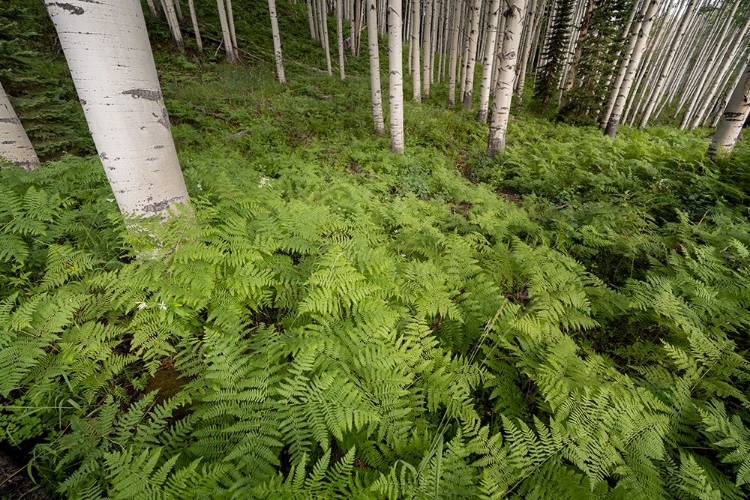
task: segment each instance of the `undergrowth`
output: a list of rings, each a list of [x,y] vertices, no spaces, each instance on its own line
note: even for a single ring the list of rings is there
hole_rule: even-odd
[[[3,448],[28,456],[32,478],[64,498],[644,498],[746,498],[750,476],[748,327],[750,323],[749,147],[740,144],[731,158],[714,163],[705,159],[706,138],[669,129],[623,130],[614,141],[595,130],[554,124],[523,114],[510,124],[508,152],[491,161],[482,156],[486,131],[469,113],[442,109],[441,86],[426,105],[407,104],[407,156],[390,155],[387,138],[372,138],[367,80],[356,72],[344,82],[291,65],[289,86],[276,85],[266,64],[235,68],[173,57],[160,56],[163,86],[195,215],[127,232],[96,157],[63,156],[35,173],[0,170],[0,424]]]

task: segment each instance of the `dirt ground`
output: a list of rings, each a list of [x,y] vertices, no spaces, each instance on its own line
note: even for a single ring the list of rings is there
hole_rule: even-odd
[[[0,500],[49,500],[55,498],[42,489],[33,489],[37,486],[32,482],[27,473],[25,463],[10,456],[0,451]]]

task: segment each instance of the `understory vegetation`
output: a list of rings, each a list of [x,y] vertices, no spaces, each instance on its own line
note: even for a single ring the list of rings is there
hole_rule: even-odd
[[[438,85],[423,105],[405,104],[407,156],[389,154],[387,138],[373,137],[365,60],[352,59],[345,82],[308,70],[316,54],[301,55],[288,65],[288,86],[274,82],[269,57],[237,67],[178,57],[165,45],[155,54],[194,215],[130,229],[119,213],[97,156],[65,155],[58,139],[68,133],[70,150],[90,154],[90,144],[62,129],[41,149],[50,160],[37,172],[0,169],[0,445],[4,453],[24,457],[32,480],[63,498],[327,498],[742,499],[750,495],[750,364],[747,357],[750,314],[750,147],[741,142],[730,158],[708,161],[706,130],[684,133],[671,128],[622,129],[614,140],[595,129],[554,123],[526,111],[511,122],[506,153],[486,159],[486,129],[470,112],[444,109],[446,85]],[[22,119],[39,107],[17,107]],[[307,29],[301,5],[297,29]]]

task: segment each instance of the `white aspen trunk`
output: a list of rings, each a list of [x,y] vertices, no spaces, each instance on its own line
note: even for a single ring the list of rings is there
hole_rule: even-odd
[[[579,64],[582,56],[583,50],[582,42],[586,40],[588,34],[591,18],[593,14],[595,4],[594,0],[588,0],[584,14],[581,22],[580,27],[577,31],[577,36],[573,51],[572,58],[569,65],[565,79],[565,83],[563,87],[565,94],[560,96],[562,107],[567,105],[569,97],[567,93],[571,91],[575,84]]]
[[[376,0],[367,0],[367,15],[368,45],[370,69],[370,80],[373,115],[375,134],[379,136],[383,135],[385,130],[382,103],[378,39],[378,17]]]
[[[228,21],[232,44],[232,48],[236,58],[239,58],[238,44],[235,29],[235,24],[234,20],[232,4],[232,0],[225,0],[226,4],[227,12],[227,19]]]
[[[691,127],[693,129],[701,125],[708,120],[711,110],[716,109],[720,104],[717,100],[726,83],[726,78],[733,73],[732,67],[745,62],[745,51],[740,51],[738,46],[729,58],[728,56],[725,66],[715,77],[711,87],[705,95],[706,104],[701,109],[700,113]]]
[[[179,22],[183,22],[183,16],[181,7],[180,0],[172,0],[174,4],[175,11],[177,19]]]
[[[356,41],[355,45],[356,49],[355,54],[357,57],[360,55],[361,43],[361,34],[363,30],[362,27],[364,23],[364,18],[365,14],[363,9],[365,9],[364,0],[357,0],[358,9],[357,14],[356,29],[355,31],[356,35],[355,39]]]
[[[222,33],[226,56],[229,63],[233,63],[237,62],[238,58],[233,46],[232,40],[226,15],[226,8],[223,0],[217,0],[217,5]]]
[[[325,4],[326,0],[319,0],[318,7],[319,20],[321,28],[323,47],[326,57],[327,73],[332,76],[332,66],[330,52],[327,17],[327,9]]]
[[[750,24],[750,15],[738,34],[735,43],[729,45],[736,47],[729,55],[728,53],[722,66],[718,71],[712,72],[717,77],[705,94],[701,100],[702,103],[695,113],[695,118],[689,127],[694,130],[701,123],[710,103],[713,102],[713,97],[728,70],[731,63],[737,58],[740,46],[747,46],[747,42],[744,40]]]
[[[522,98],[529,59],[531,53],[532,37],[535,31],[537,17],[535,13],[538,4],[538,0],[532,0],[532,3],[528,11],[526,28],[524,32],[524,36],[523,47],[519,67],[517,74],[515,86],[515,91],[519,99]]]
[[[633,53],[628,64],[624,79],[619,90],[606,127],[605,134],[611,137],[615,136],[624,105],[634,81],[635,74],[644,53],[655,15],[660,6],[660,0],[650,0],[646,7],[643,21],[636,36],[637,40],[633,49]]]
[[[402,0],[389,0],[388,6],[389,65],[389,91],[390,119],[391,151],[400,154],[404,154],[404,131],[403,108],[403,60],[402,37]]]
[[[504,38],[506,19],[503,13],[503,2],[501,0],[500,7],[499,6],[500,12],[497,30],[498,35],[496,38],[495,51],[495,55],[493,63],[493,70],[491,76],[491,82],[490,89],[494,90],[496,88],[501,68],[498,60],[501,58],[502,46]],[[514,80],[514,89],[515,87],[515,78]]]
[[[157,17],[158,17],[158,13],[156,9],[156,7],[154,3],[154,0],[147,0],[147,4],[151,13],[152,16]]]
[[[483,61],[483,70],[480,88],[479,111],[478,109],[477,121],[486,122],[488,110],[490,91],[492,80],[495,57],[495,50],[497,43],[497,29],[500,12],[500,0],[492,0],[488,16],[487,38],[485,44],[485,51]]]
[[[744,75],[739,84],[734,90],[716,130],[714,134],[710,145],[707,154],[709,158],[714,159],[721,152],[726,154],[730,154],[737,140],[750,111],[750,63],[744,71]]]
[[[497,86],[494,92],[494,98],[489,132],[487,156],[494,157],[497,153],[505,151],[505,141],[510,109],[513,93],[515,75],[518,58],[518,47],[521,40],[524,21],[526,0],[502,0],[508,6],[504,13],[505,19],[505,28],[503,36],[503,43],[500,57],[500,73]]]
[[[456,79],[458,57],[459,37],[461,29],[462,15],[462,2],[459,0],[454,0],[453,21],[451,32],[450,55],[449,62],[449,83],[448,98],[447,105],[451,106],[455,105]]]
[[[423,48],[424,52],[423,61],[423,67],[422,84],[424,97],[428,99],[430,92],[431,77],[430,72],[430,65],[432,49],[432,42],[431,38],[432,34],[432,22],[433,0],[426,0],[425,5],[425,17],[423,35]]]
[[[735,14],[740,4],[740,0],[737,0],[734,5],[727,19],[721,32],[721,36],[711,52],[702,72],[698,81],[693,99],[691,100],[687,110],[684,115],[679,128],[683,131],[692,122],[696,108],[706,82],[720,49],[722,49],[725,40],[729,32]]]
[[[450,10],[450,6],[448,0],[443,0],[443,10],[441,34],[440,53],[441,53],[438,74],[438,81],[441,82],[445,81],[446,63],[449,50],[449,28],[450,20],[449,16]]]
[[[184,42],[179,25],[172,0],[162,0],[162,6],[171,32],[176,45],[179,51],[184,54],[185,53]]]
[[[198,23],[194,4],[194,0],[188,0],[189,8],[191,19],[192,24],[195,34],[196,42],[198,49],[199,53],[203,54],[203,45]]]
[[[686,34],[697,0],[689,0],[689,2],[679,24],[676,36],[672,39],[667,56],[655,85],[642,116],[639,125],[642,128],[646,126],[657,103],[661,96],[666,80],[670,73],[677,50]]]
[[[413,92],[412,100],[417,103],[421,103],[420,46],[420,34],[421,0],[412,0],[410,45],[411,59],[411,65],[410,69],[412,74]]]
[[[0,158],[10,162],[17,166],[26,170],[35,170],[39,164],[39,160],[33,147],[1,84],[0,85]]]
[[[710,125],[712,129],[713,128],[717,127],[719,122],[723,115],[723,113],[726,108],[726,106],[730,100],[734,90],[740,83],[745,76],[744,67],[742,67],[731,84],[727,90],[726,94],[722,100],[719,111],[714,119]],[[750,65],[750,60],[748,60],[746,64]]]
[[[463,43],[462,47],[460,63],[460,78],[459,101],[463,102],[466,85],[467,65],[468,58],[470,51],[470,46],[468,34],[471,23],[472,11],[471,7],[467,5],[464,9],[462,28],[462,34],[461,34]]]
[[[629,62],[638,38],[636,34],[640,32],[643,18],[643,14],[639,13],[637,20],[634,17],[639,8],[639,3],[635,2],[631,16],[631,21],[627,24],[625,32],[626,37],[631,33],[631,25],[634,34],[630,36],[629,44],[622,54],[623,58],[620,63],[620,68],[612,86],[612,91],[605,110],[602,116],[600,123],[601,128],[604,129],[608,122],[616,101],[619,94],[619,90],[625,77],[628,68]],[[647,8],[644,4],[643,9]]]
[[[313,4],[312,6],[314,0],[306,0],[307,6],[309,26],[311,38],[314,40],[318,40],[315,20],[315,16],[313,12]]]
[[[345,78],[345,58],[343,36],[342,2],[344,0],[336,0],[336,10],[337,32],[337,39],[339,58],[339,69],[340,77],[343,81]]]
[[[430,85],[435,83],[434,69],[435,67],[435,60],[439,47],[438,32],[440,20],[440,15],[442,7],[442,3],[438,0],[433,0],[433,12],[431,28],[432,29],[431,38],[431,47],[428,68]],[[426,96],[429,97],[429,88]]]
[[[462,99],[462,104],[465,109],[471,109],[472,104],[474,80],[474,72],[478,45],[479,27],[480,18],[481,14],[482,0],[474,0],[472,11],[472,15],[469,36],[469,50],[465,66],[465,80],[464,91]]]
[[[280,84],[287,84],[283,63],[282,50],[276,10],[275,0],[268,0],[269,11],[272,29],[272,34],[277,77]]]
[[[350,48],[352,55],[356,55],[357,51],[357,44],[356,39],[358,36],[357,30],[358,32],[357,22],[359,18],[360,4],[360,0],[353,0],[353,10],[352,17],[350,23]]]
[[[45,0],[45,5],[54,24],[95,144],[121,212],[142,215],[164,214],[173,204],[187,202],[188,196],[171,134],[169,119],[162,95],[140,2],[136,0],[69,0],[65,3]]]

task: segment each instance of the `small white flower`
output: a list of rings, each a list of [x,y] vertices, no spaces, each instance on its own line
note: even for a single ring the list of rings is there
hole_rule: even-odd
[[[261,177],[259,183],[258,187],[261,188],[268,184],[270,181],[271,180],[265,177]]]
[[[160,301],[158,305],[161,310],[166,310],[168,309],[166,303],[165,305],[164,301]]]
[[[106,201],[109,202],[113,202],[116,200],[113,198],[107,198]]]
[[[147,307],[147,303],[144,301],[137,301],[136,304],[138,310],[142,310],[146,308]]]
[[[202,191],[202,185],[201,183],[197,183],[197,188]]]

